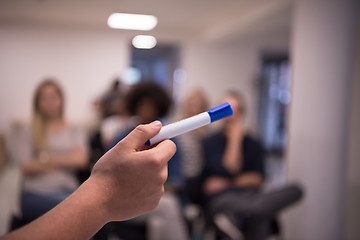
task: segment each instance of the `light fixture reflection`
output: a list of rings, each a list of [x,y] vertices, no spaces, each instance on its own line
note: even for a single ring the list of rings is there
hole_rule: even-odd
[[[111,28],[119,29],[136,30],[140,30],[147,31],[151,30],[157,25],[158,21],[156,17],[152,15],[131,14],[125,13],[114,13],[109,16],[108,21],[108,26]]]
[[[156,38],[152,36],[148,35],[138,35],[134,37],[132,41],[132,45],[136,48],[141,49],[151,49],[156,46],[157,42]]]
[[[131,68],[126,69],[122,76],[122,81],[129,85],[133,85],[139,83],[141,79],[141,74],[140,70],[134,67],[129,67]]]

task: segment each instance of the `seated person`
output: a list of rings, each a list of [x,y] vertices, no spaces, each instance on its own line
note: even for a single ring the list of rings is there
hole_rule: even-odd
[[[200,177],[203,165],[203,156],[202,141],[206,135],[208,130],[207,125],[198,129],[180,135],[176,137],[178,150],[181,156],[181,164],[182,174],[184,178],[186,195],[185,196],[186,202],[199,204],[201,199],[201,181]],[[185,119],[209,110],[207,97],[202,89],[194,89],[189,92],[182,107],[182,118]]]
[[[233,111],[233,116],[224,119],[224,125],[222,129],[204,140],[203,144],[204,150],[205,166],[203,172],[203,191],[207,212],[218,228],[229,237],[236,239],[266,239],[269,233],[269,224],[275,214],[300,198],[302,193],[298,186],[294,185],[289,185],[278,190],[266,193],[260,192],[264,182],[264,152],[261,144],[257,140],[246,134],[244,128],[245,106],[243,98],[241,95],[235,92],[229,92],[223,100],[231,104]]]
[[[88,159],[85,134],[79,128],[69,125],[65,120],[63,115],[64,109],[64,101],[62,92],[58,84],[52,80],[46,80],[39,85],[34,95],[33,110],[34,109],[32,126],[24,128],[19,140],[18,151],[16,160],[22,168],[23,176],[23,190],[21,198],[21,203],[22,217],[24,221],[30,221],[37,218],[54,207],[72,193],[79,185],[79,184],[73,171],[87,167]]]
[[[145,222],[147,227],[148,239],[159,240],[163,239],[168,240],[174,239],[178,240],[182,240],[186,239],[186,232],[184,222],[181,215],[180,206],[178,195],[179,191],[182,187],[183,183],[181,172],[179,154],[176,152],[168,164],[168,179],[165,185],[166,193],[161,199],[158,208],[148,214],[136,218],[130,221],[135,222]],[[113,142],[112,147],[116,145],[121,140],[139,124],[146,124],[166,116],[169,110],[171,104],[171,100],[167,93],[161,87],[154,83],[149,81],[147,81],[134,86],[126,97],[126,108],[129,114],[132,118],[129,120],[132,126],[123,130]]]
[[[139,151],[147,140],[155,136],[161,130],[161,124],[158,120],[150,124],[137,126],[129,135],[99,159],[93,168],[90,177],[71,195],[53,209],[36,220],[25,226],[4,236],[0,236],[2,240],[12,240],[16,239],[29,240],[35,239],[39,240],[58,239],[90,239],[103,225],[112,221],[122,221],[130,219],[155,209],[164,191],[164,184],[167,178],[167,163],[176,151],[176,145],[170,140],[165,140],[155,146]],[[126,173],[123,169],[127,169]]]
[[[101,108],[102,112],[103,119],[101,123],[100,128],[101,139],[103,146],[107,146],[111,144],[113,140],[116,136],[122,129],[126,128],[128,120],[129,120],[127,114],[125,110],[125,102],[124,98],[125,96],[125,92],[122,85],[120,80],[116,79],[110,91],[106,92],[100,101],[98,102]]]
[[[204,150],[205,164],[203,174],[203,192],[206,201],[209,208],[224,194],[236,194],[236,197],[232,197],[234,200],[233,205],[240,201],[249,194],[255,193],[261,188],[264,181],[264,152],[260,143],[256,140],[245,133],[244,124],[245,108],[243,99],[240,94],[233,92],[229,92],[223,100],[231,104],[233,111],[233,116],[223,119],[224,125],[221,130],[206,138],[203,144]],[[211,217],[214,217],[219,212],[214,209],[209,209]],[[229,210],[223,205],[224,209],[218,211],[225,212]]]
[[[223,120],[224,125],[222,129],[208,137],[204,141],[204,148],[206,163],[204,172],[206,179],[204,183],[204,192],[206,196],[210,196],[220,192],[230,187],[234,187],[258,189],[262,186],[264,178],[264,153],[261,144],[249,135],[245,134],[244,123],[244,118],[245,108],[241,95],[230,91],[224,99],[224,102],[229,102],[233,110],[233,115]]]

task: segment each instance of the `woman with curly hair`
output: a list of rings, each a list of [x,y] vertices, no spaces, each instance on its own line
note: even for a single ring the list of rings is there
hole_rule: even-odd
[[[145,223],[147,231],[147,239],[154,240],[183,240],[187,239],[187,235],[184,221],[181,214],[178,193],[183,186],[183,181],[181,171],[179,154],[175,153],[168,165],[168,179],[165,185],[166,190],[164,195],[161,199],[157,208],[153,211],[147,214],[140,216],[129,221],[131,223]],[[152,81],[148,80],[134,86],[129,92],[126,97],[126,108],[131,118],[128,128],[123,130],[114,141],[112,145],[114,146],[128,134],[137,124],[146,124],[156,120],[162,120],[168,114],[171,104],[171,99],[167,93],[163,88]]]

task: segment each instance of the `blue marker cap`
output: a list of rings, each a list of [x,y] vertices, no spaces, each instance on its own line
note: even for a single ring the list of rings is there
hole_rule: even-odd
[[[221,119],[232,115],[233,113],[231,106],[228,102],[227,102],[220,105],[210,109],[208,112],[209,115],[211,119],[211,122],[213,122]]]

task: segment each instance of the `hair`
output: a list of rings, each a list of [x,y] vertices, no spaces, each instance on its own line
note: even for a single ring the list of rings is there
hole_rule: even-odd
[[[60,86],[54,79],[49,78],[42,81],[38,86],[35,91],[33,99],[33,108],[32,131],[34,143],[35,151],[40,151],[45,150],[47,146],[46,131],[47,120],[41,111],[40,106],[40,96],[42,91],[45,87],[50,86],[54,87],[61,100],[60,116],[63,117],[64,99],[62,90]]]
[[[245,114],[246,112],[246,104],[245,99],[242,93],[239,92],[235,90],[229,90],[226,92],[226,96],[229,96],[235,98],[239,103],[243,103],[239,105],[239,111],[241,114]]]
[[[208,110],[209,106],[208,100],[206,95],[202,89],[200,88],[193,88],[188,94],[186,98],[184,103],[183,110],[185,117],[190,117],[189,113],[187,112],[188,110],[189,104],[191,104],[191,102],[194,96],[197,97],[201,98],[202,105],[201,103],[201,105],[198,113],[204,112]]]
[[[169,111],[170,107],[172,103],[171,99],[165,90],[157,84],[148,80],[148,81],[140,83],[134,86],[129,92],[126,97],[126,109],[130,115],[135,115],[139,105],[144,99],[148,99],[153,102],[158,112],[159,117],[163,117],[167,115]]]

